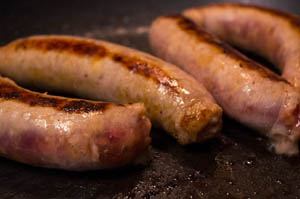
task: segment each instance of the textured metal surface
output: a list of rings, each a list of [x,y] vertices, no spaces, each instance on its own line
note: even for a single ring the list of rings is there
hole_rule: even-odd
[[[153,137],[152,148],[153,161],[148,167],[130,168],[108,171],[99,171],[79,173],[36,168],[0,158],[0,198],[121,198],[298,198],[300,194],[300,157],[289,158],[276,155],[270,150],[266,140],[250,130],[225,117],[222,135],[204,144],[183,147],[178,144],[161,130],[153,129],[151,135]],[[91,37],[98,39],[104,39],[150,52],[147,37],[148,26],[154,18],[162,14],[177,13],[182,9],[192,6],[206,4],[210,2],[206,0],[198,1],[174,1],[170,0],[160,1],[141,1],[135,0],[123,1],[119,0],[101,1],[74,1],[9,1],[0,3],[0,44],[4,44],[16,38],[36,34],[67,34]],[[297,0],[291,1],[268,0],[263,2],[258,0],[252,1],[246,0],[240,2],[261,4],[300,14],[300,4]]]

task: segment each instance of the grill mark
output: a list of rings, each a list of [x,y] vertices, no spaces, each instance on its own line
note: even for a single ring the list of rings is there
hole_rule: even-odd
[[[236,3],[237,4],[229,3],[226,3],[222,4],[217,4],[209,6],[204,6],[203,8],[207,7],[207,8],[211,7],[215,7],[226,8],[226,7],[231,8],[254,9],[258,10],[271,15],[284,18],[286,20],[291,24],[295,26],[300,29],[300,18],[292,14],[288,13],[275,9],[263,7],[255,5],[248,5]],[[201,7],[200,9],[202,9]]]
[[[104,112],[105,110],[109,108],[110,103],[100,102],[92,102],[81,100],[63,98],[59,98],[48,96],[41,94],[29,91],[11,83],[7,81],[0,80],[0,98],[7,100],[15,100],[32,106],[49,107],[54,108],[60,111],[64,111],[68,113],[86,113],[98,111]],[[118,106],[123,106],[122,104]]]
[[[231,47],[227,44],[222,42],[216,38],[209,34],[203,30],[198,28],[195,23],[188,19],[178,15],[175,15],[171,16],[167,16],[167,19],[168,18],[176,19],[178,24],[179,28],[190,35],[194,37],[201,42],[206,42],[212,45],[217,48],[224,53],[239,62],[240,62],[240,66],[249,70],[257,71],[261,76],[269,79],[269,80],[282,82],[286,83],[290,85],[290,83],[286,80],[280,76],[276,74],[259,64],[251,60],[236,50]]]
[[[84,41],[68,39],[68,40],[64,39],[54,38],[49,38],[47,39],[26,39],[16,43],[15,48],[16,50],[23,49],[21,50],[34,49],[38,49],[44,51],[44,52],[51,51],[65,52],[72,53],[82,56],[91,56],[100,58],[106,56],[108,52],[107,51],[103,46],[97,45],[92,42],[88,41]]]
[[[105,110],[105,103],[97,104],[99,103],[92,103],[82,100],[75,101],[73,100],[74,101],[69,101],[68,103],[61,107],[61,110],[63,110],[67,112],[87,112],[100,111],[98,110],[103,111],[104,108]]]
[[[180,92],[179,89],[177,81],[173,78],[169,77],[166,73],[157,67],[153,65],[149,64],[145,61],[144,61],[137,57],[129,57],[119,54],[114,54],[112,57],[113,60],[122,64],[129,70],[133,72],[153,80],[157,83],[169,89],[178,94]]]
[[[36,49],[41,50],[45,52],[50,51],[65,52],[81,56],[88,56],[98,58],[109,57],[114,61],[119,63],[127,69],[132,72],[140,75],[146,78],[152,79],[155,82],[165,87],[175,93],[180,93],[180,88],[178,85],[177,80],[171,77],[164,71],[154,64],[146,62],[141,59],[137,57],[127,56],[123,54],[112,52],[107,49],[103,46],[94,42],[82,39],[62,38],[30,38],[19,41],[15,44],[15,50],[21,50]]]

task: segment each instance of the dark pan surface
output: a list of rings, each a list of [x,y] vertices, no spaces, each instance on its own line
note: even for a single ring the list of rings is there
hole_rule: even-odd
[[[298,198],[300,194],[300,157],[289,158],[276,155],[270,150],[265,138],[261,137],[251,130],[242,126],[228,118],[224,118],[224,126],[222,135],[204,144],[183,147],[178,144],[161,130],[153,129],[151,134],[153,138],[152,147],[153,162],[147,167],[126,168],[117,170],[86,172],[82,173],[36,168],[0,158],[0,198],[125,198]],[[67,34],[83,36],[107,40],[132,47],[151,53],[147,38],[147,29],[152,20],[156,17],[163,14],[180,12],[183,8],[211,3],[207,0],[191,1],[176,1],[172,0],[158,1],[153,0],[149,1],[130,0],[126,1],[117,0],[103,1],[57,1],[0,1],[0,46],[17,38],[37,34]],[[251,2],[285,10],[293,13],[300,14],[300,5],[299,1],[260,0],[250,1],[245,0],[240,2],[247,3]]]

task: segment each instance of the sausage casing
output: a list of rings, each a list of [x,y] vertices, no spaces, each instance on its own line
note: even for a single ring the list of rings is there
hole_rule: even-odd
[[[132,49],[102,41],[70,36],[34,36],[13,42],[0,49],[0,73],[13,79],[18,83],[64,93],[68,92],[77,96],[91,99],[112,101],[118,103],[126,103],[143,102],[147,108],[147,113],[154,125],[161,127],[174,136],[182,144],[200,141],[213,137],[220,130],[222,111],[208,91],[191,76],[176,67],[150,55]]]
[[[150,29],[150,43],[153,50],[158,56],[179,66],[197,78],[210,91],[217,101],[228,115],[238,121],[257,130],[267,136],[271,139],[278,153],[289,154],[294,154],[298,153],[299,126],[300,122],[299,117],[299,103],[300,97],[298,92],[286,80],[270,71],[257,63],[252,61],[233,49],[202,30],[198,29],[194,23],[184,17],[178,16],[165,16],[159,18],[154,21]]]
[[[280,11],[273,9],[250,5],[224,3],[226,4],[218,4],[196,8],[187,9],[182,13],[188,18],[195,22],[199,26],[203,27],[207,31],[217,36],[227,42],[242,49],[256,53],[267,59],[275,65],[282,72],[282,76],[286,79],[300,91],[300,18],[296,16]]]
[[[0,155],[20,162],[36,166],[79,171],[120,167],[133,162],[138,156],[142,156],[148,147],[151,140],[149,134],[151,125],[149,120],[145,115],[145,108],[143,104],[119,105],[109,103],[59,97],[55,97],[30,91],[17,86],[14,82],[6,78],[0,78]]]

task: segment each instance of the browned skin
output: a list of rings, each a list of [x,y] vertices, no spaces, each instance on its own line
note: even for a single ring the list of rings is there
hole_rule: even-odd
[[[222,50],[224,54],[225,54],[233,59],[246,63],[244,64],[240,64],[241,68],[245,67],[249,70],[252,70],[257,72],[263,77],[265,77],[273,81],[281,81],[289,84],[289,82],[285,80],[285,79],[265,68],[255,62],[252,61],[246,57],[223,42],[220,41],[215,39],[214,37],[203,30],[197,27],[195,23],[194,23],[190,20],[186,18],[184,18],[178,15],[172,16],[166,16],[176,19],[180,28],[191,36],[195,37],[195,38],[201,42],[205,42],[210,43],[215,46],[218,46],[220,50]]]
[[[94,102],[85,100],[77,99],[63,98],[53,97],[45,95],[41,95],[40,93],[30,92],[29,91],[5,81],[0,81],[0,98],[7,100],[13,100],[27,104],[31,106],[51,107],[60,111],[64,111],[70,113],[86,113],[95,111],[99,111],[104,112],[105,110],[112,103],[100,102]],[[119,106],[124,106],[122,105],[116,105]]]
[[[104,47],[97,45],[93,44],[92,42],[76,41],[67,42],[63,40],[57,39],[50,39],[46,40],[25,40],[19,43],[15,46],[16,50],[20,49],[24,50],[29,49],[37,49],[42,50],[45,52],[52,50],[57,50],[55,51],[74,53],[78,55],[85,56],[91,56],[100,58],[106,56],[108,52],[107,51]]]
[[[277,10],[253,5],[234,4],[230,3],[225,3],[223,4],[216,4],[195,8],[188,9],[183,12],[184,15],[193,21],[199,26],[203,28],[207,31],[217,36],[223,40],[241,49],[255,53],[267,59],[282,71],[282,76],[300,91],[300,17]]]
[[[139,74],[147,78],[149,78],[171,90],[176,93],[179,93],[180,86],[176,86],[172,85],[172,82],[176,80],[163,71],[159,69],[159,67],[150,64],[142,60],[137,57],[128,57],[124,55],[113,54],[113,60],[117,62],[121,63],[129,70]]]
[[[121,104],[128,103],[142,102],[146,105],[147,114],[154,125],[163,129],[177,139],[180,144],[186,144],[203,141],[214,136],[221,129],[222,119],[222,109],[215,102],[213,98],[203,85],[199,84],[194,78],[175,66],[148,54],[122,46],[103,41],[69,36],[49,35],[45,36],[34,36],[14,41],[0,48],[0,68],[1,74],[11,78],[21,84],[57,92],[67,92],[76,96],[89,99],[110,101]]]
[[[299,110],[300,96],[296,89],[288,82],[283,78],[257,63],[252,61],[226,44],[196,26],[192,21],[180,16],[162,16],[154,21],[150,29],[150,44],[156,55],[180,67],[195,77],[210,91],[217,101],[222,107],[227,115],[246,125],[255,129],[270,138],[278,153],[291,155],[298,153],[298,142],[300,133],[299,122],[300,124]]]
[[[36,40],[23,40],[16,44],[15,48],[16,50],[20,49],[23,50],[32,49],[41,50],[45,52],[52,51],[62,52],[66,52],[80,56],[89,56],[93,58],[100,59],[104,57],[110,57],[115,61],[120,63],[129,70],[139,74],[146,78],[149,78],[160,84],[161,84],[178,94],[180,86],[176,86],[172,85],[172,81],[176,80],[158,67],[152,64],[150,64],[141,59],[137,57],[130,57],[123,54],[114,53],[110,51],[103,46],[96,44],[92,42],[68,39],[58,39],[48,38],[50,39]]]
[[[0,155],[20,162],[36,166],[79,171],[121,167],[134,162],[138,158],[143,158],[147,161],[147,157],[143,157],[151,140],[149,136],[151,125],[149,120],[145,115],[145,108],[142,104],[120,105],[109,103],[52,96],[30,91],[22,88],[17,85],[9,79],[0,77]]]

